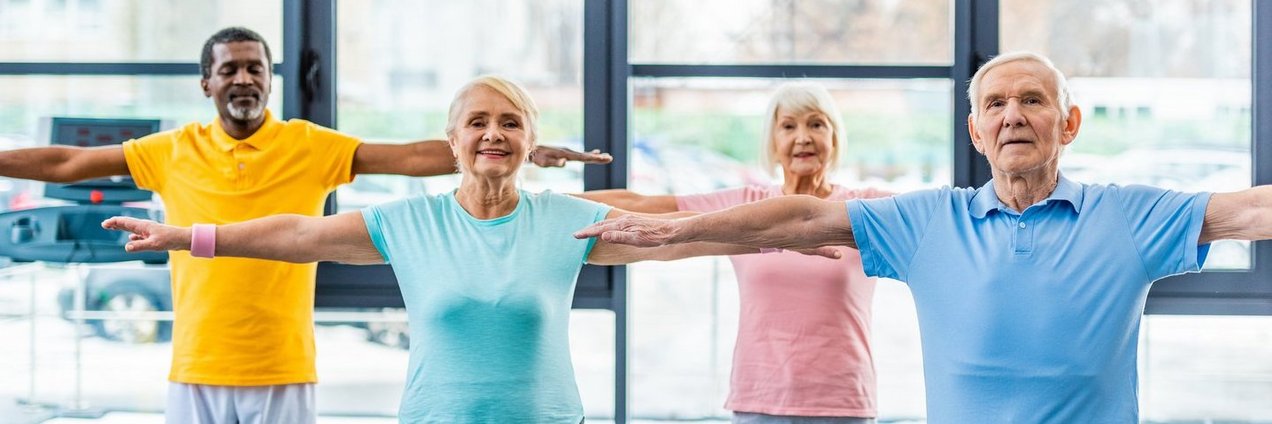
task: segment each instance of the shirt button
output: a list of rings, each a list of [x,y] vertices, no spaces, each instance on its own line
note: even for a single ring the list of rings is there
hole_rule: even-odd
[[[1024,229],[1027,227],[1026,223],[1022,222],[1021,221],[1018,225],[1019,228]]]
[[[239,163],[238,165],[238,169],[241,170],[243,170],[245,168],[245,164],[243,163]],[[1023,227],[1023,224],[1022,225]]]

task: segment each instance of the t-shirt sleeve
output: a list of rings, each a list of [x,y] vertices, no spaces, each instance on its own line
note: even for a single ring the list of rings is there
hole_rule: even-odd
[[[562,227],[556,230],[566,237],[573,239],[573,233],[587,226],[604,220],[614,207],[589,200],[567,195],[550,192],[545,192],[540,195],[549,196],[550,200],[557,204],[552,210],[555,220]],[[597,239],[593,237],[585,240],[579,263],[584,263],[595,245]]]
[[[395,201],[367,207],[361,211],[370,239],[381,255],[386,264],[392,263],[391,240],[388,240],[388,235],[402,230],[395,228],[392,222],[392,217],[405,214],[409,204],[407,199]]]
[[[341,185],[353,181],[353,161],[357,148],[363,143],[360,139],[316,124],[308,123],[304,130],[312,147],[311,153],[312,169],[319,173],[318,177],[330,191]]]
[[[1151,280],[1182,273],[1199,271],[1210,245],[1198,245],[1207,205],[1210,199],[1211,193],[1185,193],[1147,186],[1133,185],[1114,188],[1125,212],[1131,236],[1138,249],[1146,270]]]
[[[139,188],[156,192],[161,192],[167,179],[168,164],[173,154],[173,150],[180,130],[172,130],[157,133],[124,142],[122,146],[129,172],[135,183]]]
[[[678,209],[682,211],[707,212],[717,211],[741,204],[746,202],[745,196],[747,188],[736,188],[707,193],[687,195],[681,195],[675,197]]]
[[[940,200],[948,198],[948,189],[918,191],[895,196],[870,199],[855,199],[847,201],[847,208],[854,238],[861,256],[865,275],[889,278],[906,281],[911,260],[917,251],[933,212]]]

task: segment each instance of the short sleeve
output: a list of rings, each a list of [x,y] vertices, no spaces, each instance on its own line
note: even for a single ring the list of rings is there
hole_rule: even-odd
[[[180,130],[171,130],[153,134],[137,139],[124,142],[122,146],[129,172],[135,183],[138,187],[150,191],[161,192],[167,179],[168,164],[173,154],[173,150]]]
[[[556,230],[565,237],[573,238],[573,233],[587,226],[604,220],[614,207],[589,200],[548,191],[539,195],[553,202],[551,210],[553,220],[562,227]],[[595,245],[597,237],[587,238],[579,263],[584,263]]]
[[[357,148],[363,143],[360,139],[316,124],[305,122],[306,126],[304,130],[311,149],[311,169],[319,173],[318,177],[329,190],[353,181],[353,161]]]
[[[1209,247],[1198,245],[1206,209],[1211,193],[1186,193],[1145,186],[1133,185],[1114,188],[1125,212],[1129,230],[1151,280],[1182,273],[1199,271]]]
[[[362,215],[371,241],[381,255],[385,263],[392,264],[392,258],[390,246],[391,244],[385,235],[393,233],[394,229],[390,217],[404,214],[409,205],[409,199],[403,199],[383,204],[370,206],[361,210]]]
[[[889,278],[906,281],[911,260],[918,249],[935,208],[943,199],[947,201],[950,197],[947,189],[918,191],[895,196],[870,199],[855,199],[847,201],[848,217],[851,223],[853,235],[862,259],[863,269],[866,275]]]

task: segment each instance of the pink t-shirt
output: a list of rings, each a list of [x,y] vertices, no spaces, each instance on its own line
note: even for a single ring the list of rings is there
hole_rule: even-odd
[[[739,330],[734,351],[730,394],[724,408],[736,411],[775,415],[861,417],[876,417],[876,379],[870,347],[871,308],[876,279],[864,276],[858,250],[842,247],[843,258],[836,260],[787,252],[730,256],[739,284],[740,300]],[[679,210],[707,212],[783,195],[780,186],[751,186],[698,195],[676,196]],[[835,185],[829,200],[883,197],[892,194],[872,189],[850,190]]]

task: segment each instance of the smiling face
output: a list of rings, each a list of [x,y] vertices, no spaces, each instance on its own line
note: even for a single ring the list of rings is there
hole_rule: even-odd
[[[222,120],[233,125],[246,126],[262,119],[270,92],[271,74],[264,45],[254,41],[237,41],[213,45],[210,75],[201,81],[205,96],[212,98]]]
[[[532,124],[525,112],[519,109],[503,94],[485,85],[474,85],[456,100],[458,108],[454,112],[454,127],[449,136],[449,141],[460,169],[465,175],[493,179],[513,179],[533,147]]]
[[[796,112],[779,107],[774,118],[772,138],[774,156],[788,177],[797,176],[802,177],[825,174],[829,169],[836,151],[835,131],[828,117],[822,112],[815,110]]]
[[[991,69],[984,75],[977,104],[980,110],[968,119],[969,129],[975,148],[986,156],[995,175],[1014,176],[1032,174],[1053,178],[1058,170],[1058,160],[1064,147],[1072,142],[1077,134],[1081,116],[1076,107],[1071,107],[1066,119],[1057,99],[1057,81],[1054,73],[1036,61],[1021,60],[1001,64]]]

